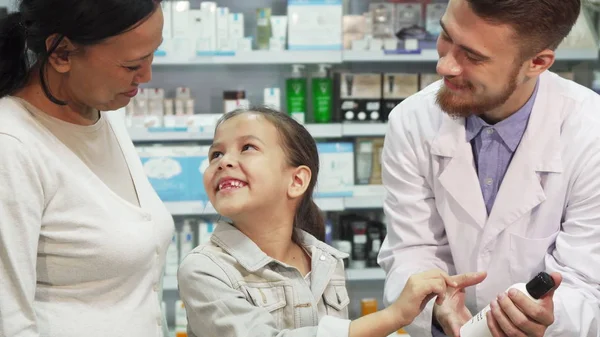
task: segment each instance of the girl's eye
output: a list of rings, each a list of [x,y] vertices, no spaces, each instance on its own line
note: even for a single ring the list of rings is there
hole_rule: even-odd
[[[214,152],[210,155],[210,159],[212,160],[217,158],[221,156],[223,154],[220,152],[216,151]]]
[[[242,151],[245,151],[251,149],[255,149],[256,151],[256,147],[254,145],[250,144],[247,144],[242,147]]]

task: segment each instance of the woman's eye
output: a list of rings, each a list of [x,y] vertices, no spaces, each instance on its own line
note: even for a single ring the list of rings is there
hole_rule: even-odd
[[[128,70],[134,72],[132,71],[136,71],[142,68],[140,67],[142,66],[127,66],[129,67],[124,67]]]

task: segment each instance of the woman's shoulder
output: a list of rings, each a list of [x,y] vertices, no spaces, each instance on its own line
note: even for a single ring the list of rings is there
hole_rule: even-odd
[[[38,124],[26,108],[18,102],[16,98],[8,96],[9,97],[0,98],[0,135],[4,135],[15,139],[25,145],[32,145],[43,136]]]

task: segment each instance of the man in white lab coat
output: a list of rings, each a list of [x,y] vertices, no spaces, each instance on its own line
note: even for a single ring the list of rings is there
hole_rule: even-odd
[[[451,0],[442,19],[443,32],[438,41],[439,62],[436,69],[443,79],[407,99],[391,112],[383,153],[383,182],[387,191],[384,207],[388,222],[388,235],[379,254],[379,263],[386,270],[385,303],[390,303],[399,295],[408,277],[418,271],[436,267],[452,273],[488,271],[487,279],[463,292],[449,292],[445,303],[439,306],[431,302],[407,330],[413,337],[430,336],[440,331],[455,337],[464,323],[490,303],[492,308],[486,317],[492,336],[600,336],[600,96],[584,87],[548,71],[555,59],[554,50],[569,32],[580,13],[580,0]],[[514,283],[526,282],[540,271],[550,272],[559,288],[536,304],[520,292],[505,294],[505,290]]]

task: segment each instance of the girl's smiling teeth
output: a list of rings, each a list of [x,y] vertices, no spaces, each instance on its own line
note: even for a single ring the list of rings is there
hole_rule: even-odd
[[[232,179],[228,179],[219,183],[217,190],[218,191],[235,189],[247,186],[247,183],[244,182],[239,180]]]

